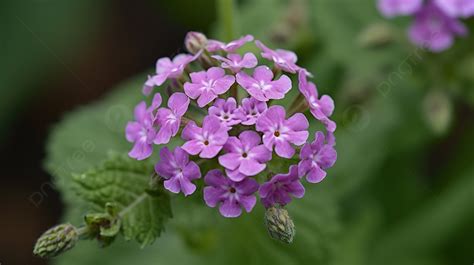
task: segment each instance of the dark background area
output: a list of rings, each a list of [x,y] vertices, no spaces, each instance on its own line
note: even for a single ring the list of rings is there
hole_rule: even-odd
[[[61,215],[61,208],[59,195],[50,182],[50,177],[43,168],[42,164],[45,157],[45,144],[51,129],[60,120],[64,113],[100,98],[116,85],[131,76],[149,70],[158,57],[167,56],[177,53],[176,47],[181,47],[183,37],[188,30],[176,17],[170,16],[166,9],[156,8],[159,3],[144,1],[107,1],[101,11],[101,21],[94,28],[89,30],[87,45],[82,47],[80,55],[75,54],[75,47],[71,46],[63,55],[49,49],[48,44],[34,31],[35,25],[31,25],[31,31],[17,20],[17,34],[23,34],[25,39],[30,42],[32,48],[49,56],[53,64],[50,71],[46,71],[26,89],[30,94],[21,104],[8,112],[15,117],[6,122],[6,129],[0,142],[2,173],[0,188],[1,219],[0,234],[0,264],[4,265],[23,264],[27,265],[46,264],[46,261],[33,257],[32,250],[36,238],[49,227],[57,223]]]
[[[285,258],[298,264],[377,264],[425,265],[472,264],[473,247],[474,193],[472,160],[474,121],[474,88],[473,18],[465,21],[472,33],[465,39],[457,38],[454,48],[439,54],[421,51],[409,43],[405,33],[410,17],[391,20],[381,17],[373,0],[243,0],[237,1],[236,33],[249,33],[271,45],[296,50],[300,63],[312,71],[321,93],[331,95],[337,104],[333,117],[338,122],[337,137],[338,161],[324,182],[309,189],[305,199],[291,205],[299,231],[297,244],[287,247],[270,240],[263,226],[258,210],[237,220],[220,219],[217,225],[204,218],[202,224],[174,218],[173,225],[186,232],[171,233],[148,248],[126,247],[119,243],[98,253],[96,242],[85,242],[57,260],[59,264],[95,264],[91,260],[99,264],[130,264],[177,264],[189,257],[189,264],[248,264],[252,257],[264,264],[287,264]],[[130,78],[152,72],[156,59],[184,52],[183,39],[188,30],[200,31],[217,38],[223,29],[216,22],[216,0],[146,0],[136,1],[114,0],[0,0],[0,143],[2,167],[0,193],[0,265],[24,265],[47,264],[47,260],[33,257],[32,250],[36,239],[48,228],[61,222],[61,216],[72,207],[63,207],[60,197],[44,167],[47,143],[55,126],[71,111],[106,98],[107,94]],[[389,91],[380,90],[378,86],[390,81]],[[140,90],[136,78],[129,91]],[[430,101],[433,94],[442,96],[442,101]],[[64,161],[55,157],[53,162],[62,167]],[[370,34],[369,44],[359,41]],[[209,229],[192,230],[197,224]],[[402,73],[402,67],[411,69],[409,74]],[[161,248],[174,238],[174,245]],[[250,225],[254,230],[250,236],[246,234]],[[445,131],[436,131],[440,122]],[[249,245],[248,249],[239,248],[244,243]],[[213,242],[213,234],[221,236]],[[81,132],[90,131],[86,125]],[[306,214],[298,217],[298,210]]]

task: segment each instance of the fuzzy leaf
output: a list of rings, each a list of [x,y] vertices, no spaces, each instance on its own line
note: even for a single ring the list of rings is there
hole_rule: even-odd
[[[75,183],[73,187],[76,193],[84,200],[88,202],[95,208],[100,209],[108,202],[114,202],[121,213],[122,219],[122,232],[126,240],[136,240],[144,246],[153,243],[156,237],[160,235],[164,228],[164,223],[172,216],[169,198],[165,193],[159,193],[159,196],[149,196],[145,191],[148,187],[149,176],[153,170],[149,163],[136,161],[124,156],[117,155],[113,155],[99,166],[89,170],[83,174],[72,176]]]

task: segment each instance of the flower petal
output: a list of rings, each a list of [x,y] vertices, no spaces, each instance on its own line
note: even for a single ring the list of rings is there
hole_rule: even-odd
[[[209,207],[216,207],[217,204],[222,201],[223,198],[226,191],[225,191],[221,189],[209,186],[206,186],[203,191],[204,195],[204,199],[206,203]]]
[[[240,132],[239,138],[242,144],[242,147],[246,149],[250,149],[260,144],[261,142],[261,138],[259,134],[257,132],[248,130],[241,133]]]
[[[221,205],[219,209],[220,213],[225,217],[230,218],[232,218],[240,216],[242,211],[238,202],[234,200],[226,199]]]
[[[194,193],[196,189],[196,185],[195,185],[189,180],[185,178],[180,178],[179,181],[180,186],[180,190],[182,191],[185,196],[188,196]]]
[[[245,159],[240,162],[239,172],[240,172],[245,175],[250,176],[254,176],[263,171],[266,167],[266,165],[265,164],[261,164],[256,161],[252,159]]]
[[[276,152],[278,156],[285,158],[292,158],[295,153],[295,149],[286,141],[276,141],[275,144],[275,152]]]
[[[199,107],[201,107],[201,108],[207,105],[215,99],[217,98],[217,96],[214,92],[210,91],[202,91],[202,92],[197,101]]]
[[[177,92],[173,94],[169,98],[168,102],[168,106],[175,114],[179,116],[183,116],[186,112],[188,108],[190,101],[190,99],[183,93]]]
[[[213,169],[208,172],[205,177],[204,180],[207,185],[218,187],[221,186],[229,184],[227,180],[221,171],[217,169]]]
[[[253,76],[255,80],[262,81],[270,81],[272,80],[274,76],[272,71],[268,66],[262,65],[263,66],[258,66],[255,70]],[[291,84],[291,81],[290,82]]]
[[[227,169],[232,170],[234,170],[240,166],[242,157],[241,154],[235,153],[229,153],[219,156],[218,160],[220,165],[221,165]]]
[[[196,155],[200,153],[203,149],[204,148],[204,144],[201,141],[197,140],[190,140],[183,144],[182,149],[186,151],[188,154],[192,155]]]
[[[239,202],[242,207],[246,210],[246,212],[250,213],[255,205],[256,203],[256,197],[252,195],[253,196],[241,196]]]
[[[318,183],[322,181],[325,177],[326,176],[326,172],[322,170],[319,166],[314,166],[316,167],[312,167],[312,168],[308,173],[306,178],[308,182],[313,183]]]
[[[202,158],[212,158],[216,156],[222,148],[222,146],[208,145],[210,146],[204,146],[199,156]]]

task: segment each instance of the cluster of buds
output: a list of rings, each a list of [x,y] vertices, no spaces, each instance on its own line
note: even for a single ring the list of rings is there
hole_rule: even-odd
[[[468,30],[458,18],[467,18],[474,15],[474,0],[378,0],[378,7],[382,14],[387,17],[393,17],[403,15],[414,15],[414,21],[409,30],[409,34],[411,41],[421,47],[426,48],[434,52],[439,52],[451,47],[456,36],[464,36],[468,34]]]
[[[143,101],[137,105],[134,112],[135,120],[128,123],[126,129],[126,139],[134,144],[128,156],[140,160],[152,156],[154,145],[166,145],[174,137],[184,140],[173,150],[163,146],[160,151],[160,160],[154,168],[167,191],[188,196],[196,192],[196,183],[202,177],[201,169],[208,162],[211,169],[205,172],[203,194],[205,202],[209,207],[217,207],[223,217],[239,217],[243,210],[250,212],[256,204],[258,195],[265,208],[284,207],[294,198],[302,198],[305,192],[302,182],[304,178],[311,183],[319,183],[326,175],[325,169],[332,167],[336,160],[334,132],[337,126],[330,118],[334,109],[333,99],[327,95],[319,96],[315,84],[308,80],[312,75],[305,69],[297,65],[296,53],[281,49],[272,50],[252,36],[247,35],[228,43],[208,39],[201,33],[191,32],[186,35],[185,46],[191,54],[180,54],[172,58],[161,58],[157,61],[155,74],[149,76],[143,87],[143,95],[150,96],[155,92],[149,106]],[[289,159],[295,163],[284,172],[271,172],[267,164],[272,160]],[[316,131],[314,142],[309,142],[309,122],[305,112],[324,125],[327,132]],[[294,86],[295,82],[300,92],[288,109],[278,104]],[[260,61],[253,52],[237,53],[241,46],[255,44],[260,50]],[[163,98],[167,98],[166,107],[162,106]],[[258,64],[264,61],[270,65]]]
[[[37,242],[34,248],[33,253],[38,256],[45,258],[54,257],[74,247],[80,236],[80,231],[75,227],[69,224],[61,224],[50,229],[43,233]]]

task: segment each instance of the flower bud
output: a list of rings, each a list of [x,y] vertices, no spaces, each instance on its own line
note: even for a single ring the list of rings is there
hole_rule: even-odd
[[[452,120],[452,115],[453,109],[451,101],[449,97],[445,92],[439,91],[430,91],[425,97],[423,101],[423,110],[425,119],[427,123],[431,128],[433,132],[439,135],[444,134],[448,130]]]
[[[279,207],[275,206],[271,206],[266,210],[265,215],[265,222],[267,229],[269,233],[272,238],[288,244],[292,243],[295,233],[295,227],[293,222],[286,209]]]
[[[76,228],[69,224],[61,224],[50,229],[43,233],[39,239],[38,239],[34,248],[33,253],[38,256],[44,258],[54,257],[72,248],[78,240],[79,236]]]
[[[206,47],[208,41],[205,35],[199,32],[188,32],[185,38],[185,46],[188,51],[193,54],[197,54],[198,52]]]
[[[383,47],[389,44],[393,41],[394,37],[393,29],[388,25],[384,23],[377,23],[370,25],[358,35],[357,41],[360,46],[364,48],[378,48]]]

